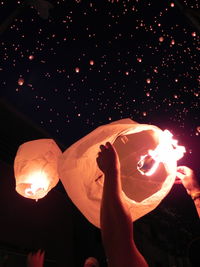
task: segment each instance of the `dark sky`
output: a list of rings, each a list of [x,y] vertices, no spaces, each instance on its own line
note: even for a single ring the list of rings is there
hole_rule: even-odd
[[[100,125],[116,120],[129,117],[140,123],[150,123],[171,130],[174,135],[181,138],[188,137],[192,142],[199,142],[199,132],[197,128],[200,124],[200,118],[199,105],[200,101],[199,82],[199,56],[200,42],[198,30],[172,1],[117,1],[113,3],[101,0],[91,1],[84,0],[80,1],[50,1],[54,7],[50,11],[48,19],[44,19],[39,16],[34,8],[27,7],[19,13],[9,26],[0,34],[0,66],[1,96],[5,98],[13,105],[67,146],[71,144]],[[24,1],[5,1],[1,0],[0,16],[2,24]],[[198,0],[184,1],[184,6],[197,11],[199,7]]]
[[[193,12],[199,13],[199,5],[197,0],[184,1],[184,12],[172,1],[116,1],[112,3],[108,1],[69,1],[49,1],[52,5],[47,19],[41,17],[33,6],[26,5],[22,10],[22,3],[31,1],[15,1],[1,1],[0,15],[1,19],[0,52],[0,96],[39,125],[67,147],[100,125],[124,118],[131,118],[140,123],[149,123],[171,131],[180,142],[186,146],[187,155],[194,153],[193,160],[195,160],[199,145],[200,125],[199,58],[200,42],[198,25],[193,25],[187,15]],[[44,0],[34,0],[32,4],[36,3],[44,4]],[[3,28],[6,24],[6,18],[11,24]],[[13,12],[18,14],[11,20]]]

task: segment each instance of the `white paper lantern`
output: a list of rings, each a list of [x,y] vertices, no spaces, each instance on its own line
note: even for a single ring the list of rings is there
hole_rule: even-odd
[[[129,205],[133,221],[153,210],[167,194],[170,190],[175,180],[177,163],[177,150],[176,150],[169,132],[165,132],[153,125],[139,124],[129,119],[124,119],[97,128],[74,144],[65,151],[59,161],[59,165],[58,169],[60,178],[68,195],[74,203],[88,220],[97,227],[100,227],[100,206],[102,194],[104,178],[103,174],[97,166],[96,160],[99,150],[99,146],[109,141],[114,145],[118,153],[121,165],[121,170],[122,188],[125,195],[125,200]]]
[[[14,164],[14,170],[16,182],[16,191],[21,195],[27,198],[34,199],[38,199],[42,198],[54,187],[55,187],[59,180],[58,175],[57,168],[58,160],[62,153],[57,145],[54,140],[50,139],[39,139],[22,144],[18,149],[15,159]]]

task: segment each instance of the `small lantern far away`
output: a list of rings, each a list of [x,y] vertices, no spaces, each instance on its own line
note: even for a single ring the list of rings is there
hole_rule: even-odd
[[[55,187],[59,180],[58,176],[57,169],[58,160],[62,153],[61,151],[53,139],[39,139],[24,143],[19,147],[15,158],[14,165],[14,171],[16,183],[16,191],[24,197],[37,200],[44,197],[53,187]]]
[[[177,160],[181,158],[185,151],[184,147],[177,145],[177,141],[172,139],[172,134],[168,131],[163,131],[157,127],[152,125],[136,123],[130,119],[125,119],[101,126],[96,129],[75,143],[64,152],[59,161],[58,168],[60,178],[68,195],[74,203],[88,220],[96,226],[100,228],[100,207],[102,195],[104,179],[104,175],[98,167],[96,161],[99,150],[99,146],[107,142],[111,142],[118,152],[121,168],[121,173],[122,189],[125,197],[124,199],[129,205],[133,221],[141,217],[154,209],[169,192],[175,180],[176,174]]]

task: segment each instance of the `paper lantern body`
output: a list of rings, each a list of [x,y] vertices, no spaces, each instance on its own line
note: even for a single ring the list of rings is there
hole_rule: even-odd
[[[96,226],[100,228],[100,206],[103,188],[104,177],[97,165],[96,160],[99,150],[99,146],[109,141],[115,146],[119,156],[121,167],[121,172],[122,188],[125,196],[125,200],[129,205],[133,221],[153,210],[167,194],[171,188],[174,182],[176,174],[176,167],[177,165],[175,160],[170,160],[166,163],[160,162],[158,167],[154,174],[149,176],[143,175],[138,169],[138,163],[142,155],[147,154],[149,150],[154,150],[158,145],[163,131],[156,126],[144,124],[139,124],[129,119],[124,119],[106,125],[100,126],[89,134],[81,139],[66,150],[63,154],[59,161],[59,165],[58,169],[60,178],[64,186],[67,193],[71,199],[89,221]]]
[[[56,143],[51,139],[39,139],[22,144],[18,149],[15,159],[14,164],[14,169],[16,184],[16,191],[21,195],[27,198],[36,199],[36,200],[44,197],[59,181],[57,169],[58,160],[62,153]]]

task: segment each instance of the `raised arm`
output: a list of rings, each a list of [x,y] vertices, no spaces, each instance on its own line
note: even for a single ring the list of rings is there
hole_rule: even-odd
[[[142,255],[141,255],[136,246],[133,239],[133,224],[131,216],[129,209],[124,200],[122,192],[120,174],[120,165],[117,153],[113,146],[109,143],[106,143],[106,145],[101,145],[97,160],[98,165],[101,170],[104,174],[104,183],[102,200],[101,205],[101,212],[100,216],[101,222],[101,230],[103,243],[106,255],[108,259],[108,267],[146,267],[148,266]]]
[[[188,194],[190,195],[193,200],[199,217],[200,217],[200,182],[194,173],[191,169],[185,166],[179,166],[177,169],[177,177],[180,178],[180,179]]]

